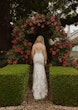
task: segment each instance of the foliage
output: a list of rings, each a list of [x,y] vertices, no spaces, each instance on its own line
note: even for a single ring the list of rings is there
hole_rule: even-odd
[[[0,106],[5,106],[18,105],[22,103],[23,102],[27,87],[29,77],[29,73],[30,67],[29,65],[23,65],[25,64],[21,65],[23,64],[19,65],[8,65],[3,68],[0,69]]]
[[[7,53],[8,57],[8,63],[12,64],[13,62],[13,64],[20,63],[31,63],[30,57],[31,53],[30,51],[31,49],[31,41],[33,44],[35,40],[38,35],[43,35],[45,40],[45,44],[47,49],[48,57],[48,61],[54,65],[60,65],[67,66],[69,65],[68,62],[70,54],[70,52],[69,52],[71,48],[71,42],[67,40],[67,35],[64,30],[62,26],[61,25],[60,21],[57,16],[46,16],[42,14],[37,13],[32,17],[27,18],[29,19],[20,20],[14,25],[13,34],[12,32],[13,38],[12,42],[13,44],[12,49]],[[56,39],[56,42],[52,45],[50,45],[49,40],[55,41]]]
[[[31,14],[32,11],[40,13],[45,14],[45,15],[50,14],[54,16],[54,15],[58,15],[60,18],[63,26],[65,26],[67,24],[71,24],[76,23],[78,22],[77,18],[78,20],[78,16],[77,9],[78,4],[77,0],[71,1],[73,0],[60,0],[62,1],[58,0],[36,0],[38,1],[33,0],[29,1],[25,0],[19,0],[21,1],[17,0],[10,0],[10,8],[11,12],[10,10],[11,14],[10,12],[12,19],[13,22],[16,18],[17,19],[26,17],[30,16],[28,15]]]
[[[73,0],[63,0],[59,1],[61,0],[54,1],[56,0],[51,0],[50,2],[49,9],[52,14],[56,15],[57,13],[61,18],[65,17],[63,18],[69,18],[70,16],[73,17],[77,15],[76,9],[77,9],[78,4],[77,0],[71,1]]]
[[[60,65],[65,66],[71,66],[71,62],[69,62],[73,59],[70,58],[70,51],[72,46],[70,41],[66,39],[63,39],[63,38],[58,42],[57,42],[53,45],[50,46],[50,55],[51,59],[50,57],[51,60],[50,60],[53,65],[59,65],[62,66]],[[63,35],[63,37],[64,37],[64,36]]]
[[[45,13],[47,13],[48,2],[50,1],[46,0],[42,0],[44,1],[40,0],[36,0],[38,1],[32,0],[31,1],[25,0],[19,0],[21,1],[17,0],[10,0],[10,5],[11,3],[10,7],[11,5],[10,9],[11,11],[12,21],[16,20],[15,19],[16,17],[16,19],[28,17],[31,12],[33,11],[44,14]],[[12,5],[13,5],[13,6],[12,7]]]
[[[62,67],[54,66],[56,67],[51,67],[49,70],[50,75],[49,73],[50,90],[50,94],[49,92],[50,96],[49,97],[50,99],[54,104],[68,106],[77,106],[78,104],[78,71],[76,69],[67,67]]]
[[[7,62],[6,51],[0,51],[0,68],[6,66],[7,64]]]
[[[30,42],[26,39],[26,35],[21,25],[24,25],[22,24],[23,22],[22,21],[18,21],[16,25],[15,23],[14,26],[12,34],[12,49],[9,50],[6,55],[7,55],[8,59],[9,60],[7,60],[9,64],[15,64],[19,63],[18,64],[20,63],[27,64],[25,63],[30,64],[32,63],[31,56],[31,49],[32,43]]]

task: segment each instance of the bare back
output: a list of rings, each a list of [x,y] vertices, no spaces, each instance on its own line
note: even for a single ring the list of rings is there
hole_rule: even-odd
[[[44,45],[40,43],[37,43],[33,45],[32,50],[32,58],[36,52],[38,53],[42,52],[44,57],[45,62],[47,59],[47,54],[45,45]]]
[[[44,45],[40,43],[36,43],[34,46],[35,51],[39,53],[40,52],[42,51],[43,53],[44,49]]]

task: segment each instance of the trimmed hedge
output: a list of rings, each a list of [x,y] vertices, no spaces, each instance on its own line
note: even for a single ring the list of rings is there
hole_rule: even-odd
[[[55,104],[62,105],[73,106],[77,106],[78,104],[78,70],[75,69],[70,67],[62,67],[56,66],[54,67],[50,67],[49,72],[49,76],[50,90],[50,94],[49,96],[51,101]]]
[[[7,61],[6,60],[2,60],[2,62],[0,59],[0,68],[1,68],[7,65]]]
[[[16,65],[8,65],[0,69],[0,106],[5,106],[14,105],[18,105],[22,103],[24,99],[25,94],[28,82],[29,76],[29,74],[30,66],[25,64],[18,64]]]

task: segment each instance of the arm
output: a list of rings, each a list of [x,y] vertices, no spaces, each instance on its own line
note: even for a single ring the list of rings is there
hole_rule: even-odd
[[[32,60],[35,52],[34,49],[34,44],[32,48],[31,54]]]
[[[47,53],[45,45],[43,50],[44,60],[45,65],[47,62]]]

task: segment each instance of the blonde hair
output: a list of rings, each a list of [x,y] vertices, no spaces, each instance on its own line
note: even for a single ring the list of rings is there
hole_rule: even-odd
[[[42,35],[39,35],[36,40],[35,43],[41,42],[40,43],[44,44],[44,39]]]

